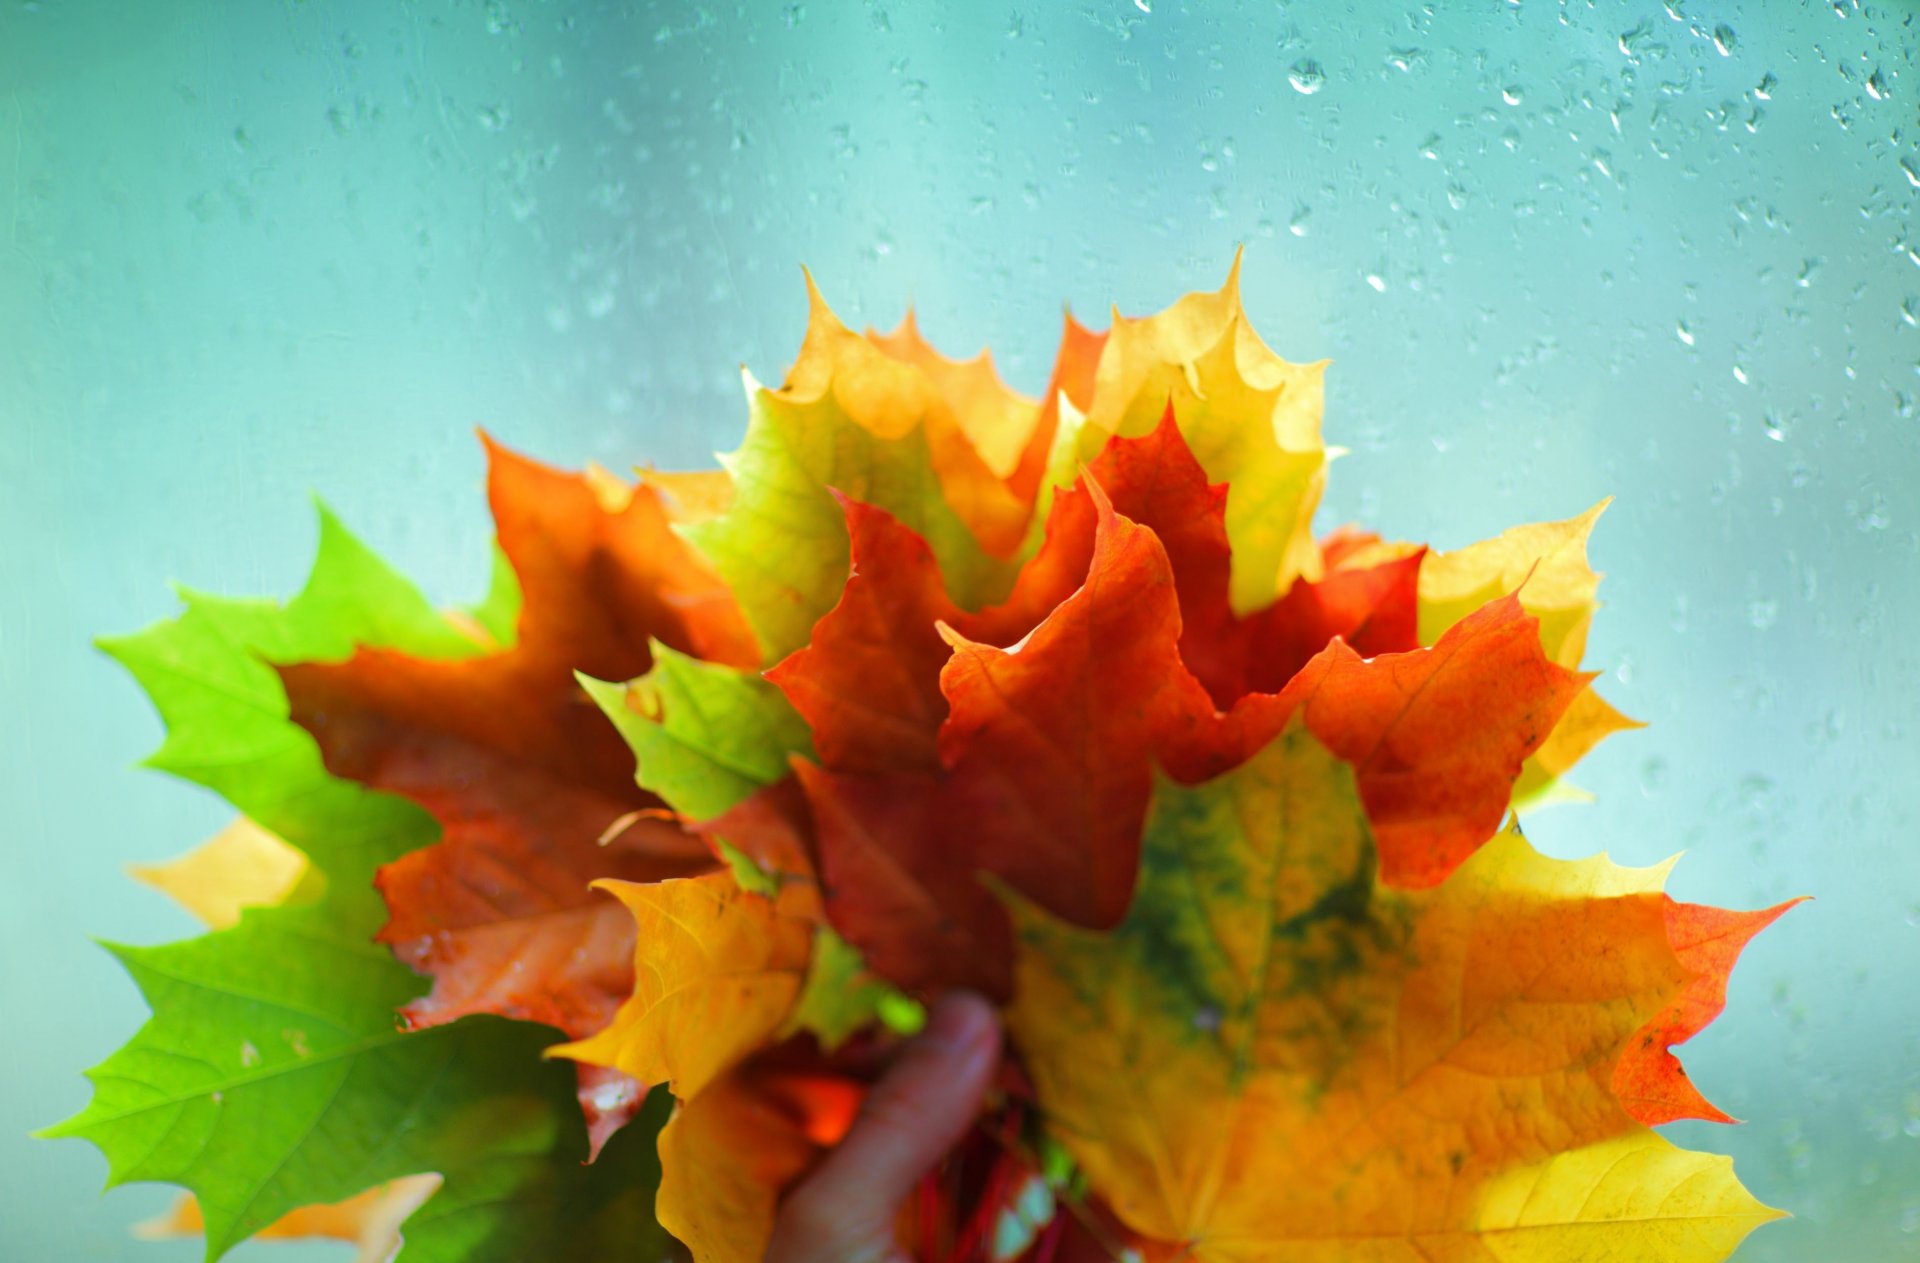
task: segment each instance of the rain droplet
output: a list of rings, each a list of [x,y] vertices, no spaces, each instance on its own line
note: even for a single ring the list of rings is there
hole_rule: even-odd
[[[1325,75],[1316,60],[1309,58],[1304,58],[1294,63],[1289,74],[1289,81],[1294,90],[1303,95],[1312,95],[1320,91],[1325,85]]]
[[[1502,100],[1509,106],[1518,106],[1522,103],[1524,96],[1523,89],[1515,84],[1502,89]]]
[[[1774,442],[1783,442],[1786,437],[1786,430],[1779,416],[1769,410],[1762,415],[1763,426],[1766,436]]]
[[[1309,231],[1308,220],[1311,214],[1311,210],[1306,204],[1302,203],[1297,205],[1289,221],[1288,227],[1291,234],[1297,237],[1305,237]]]
[[[1715,47],[1722,56],[1731,56],[1736,46],[1737,41],[1735,32],[1731,26],[1723,23],[1715,26],[1712,37]]]
[[[1880,70],[1877,66],[1870,74],[1865,82],[1866,91],[1875,101],[1884,100],[1890,95],[1890,90]]]
[[[1753,90],[1753,96],[1759,100],[1770,100],[1773,92],[1778,83],[1777,78],[1769,72],[1764,74],[1760,82]]]
[[[1916,168],[1912,158],[1903,156],[1899,161],[1900,166],[1911,184],[1916,188],[1920,188],[1920,168]]]
[[[1676,322],[1675,330],[1677,338],[1685,345],[1691,347],[1695,345],[1695,335],[1686,319],[1681,319]]]
[[[1384,292],[1387,286],[1384,277],[1377,272],[1369,272],[1364,278],[1367,284],[1376,292]]]
[[[1141,12],[1145,14],[1151,14],[1152,10],[1149,0],[1134,0],[1135,7]]]
[[[1750,385],[1750,380],[1745,367],[1739,363],[1732,366],[1732,374],[1737,382],[1743,385]]]
[[[1885,530],[1891,525],[1889,506],[1885,495],[1877,492],[1864,503],[1857,499],[1848,501],[1846,508],[1857,529],[1863,533],[1875,532]]]

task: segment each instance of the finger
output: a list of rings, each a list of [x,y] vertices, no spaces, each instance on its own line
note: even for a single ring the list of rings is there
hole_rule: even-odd
[[[782,1206],[769,1263],[874,1263],[893,1258],[893,1226],[899,1207],[923,1175],[943,1158],[973,1123],[998,1062],[1000,1032],[992,1007],[979,997],[955,993],[937,1003],[926,1030],[911,1042],[866,1098],[857,1121],[844,1140]]]

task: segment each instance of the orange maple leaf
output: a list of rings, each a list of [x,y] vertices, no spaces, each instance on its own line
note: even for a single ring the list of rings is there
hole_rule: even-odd
[[[639,818],[602,845],[611,824],[663,806],[633,784],[631,755],[576,685],[575,671],[625,679],[650,665],[649,638],[723,662],[752,662],[752,638],[723,587],[675,535],[654,492],[548,469],[489,443],[489,491],[501,548],[519,579],[524,603],[515,644],[492,654],[456,662],[363,648],[345,663],[282,666],[294,719],[314,735],[332,772],[414,799],[442,823],[442,840],[382,868],[378,881],[392,916],[380,935],[405,962],[434,979],[433,991],[404,1010],[409,1023],[427,1027],[483,1012],[547,1023],[579,1038],[605,1025],[632,989],[633,921],[617,902],[588,889],[593,879],[650,880],[711,869],[714,859],[699,840],[665,819]],[[595,1073],[582,1086],[590,1114],[608,1100],[635,1107],[641,1095]]]

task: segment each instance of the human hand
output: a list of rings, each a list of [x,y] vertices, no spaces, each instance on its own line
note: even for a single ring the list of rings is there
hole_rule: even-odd
[[[1002,1038],[993,1008],[978,996],[954,992],[934,1007],[927,1028],[910,1042],[869,1093],[851,1130],[813,1173],[787,1196],[777,1215],[766,1263],[911,1263],[894,1242],[895,1221],[901,1205],[917,1183],[958,1142],[977,1117],[984,1093],[997,1068]]]

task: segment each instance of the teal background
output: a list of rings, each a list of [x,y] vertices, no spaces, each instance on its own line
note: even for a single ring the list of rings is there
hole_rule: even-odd
[[[198,1245],[126,1239],[170,1194],[142,1186],[97,1199],[105,1164],[87,1144],[25,1138],[84,1103],[81,1072],[133,1033],[145,1010],[93,936],[150,942],[190,932],[188,920],[120,870],[181,852],[228,817],[206,793],[130,767],[158,742],[158,723],[131,683],[87,642],[170,614],[169,579],[228,593],[290,593],[310,558],[315,490],[440,601],[477,597],[488,558],[476,425],[556,463],[700,465],[744,426],[737,366],[776,380],[800,341],[805,261],[847,320],[892,326],[910,298],[934,342],[957,353],[990,343],[1016,386],[1043,386],[1064,302],[1096,322],[1111,302],[1137,314],[1219,281],[1244,241],[1246,306],[1272,345],[1295,360],[1332,356],[1326,435],[1345,446],[1323,516],[1449,547],[1617,495],[1593,545],[1607,600],[1589,653],[1609,698],[1653,727],[1613,739],[1580,770],[1597,803],[1540,813],[1530,834],[1550,850],[1648,863],[1681,849],[1680,896],[1742,907],[1816,894],[1747,952],[1726,1017],[1685,1050],[1694,1077],[1745,1126],[1672,1128],[1680,1142],[1732,1153],[1754,1192],[1798,1216],[1753,1238],[1742,1263],[1920,1258],[1920,509],[1919,20],[1911,3],[1176,4],[1170,0],[623,5],[536,3],[0,3],[0,1052],[0,1253],[9,1259],[190,1260]],[[234,1259],[343,1259],[339,1248],[247,1246]]]

